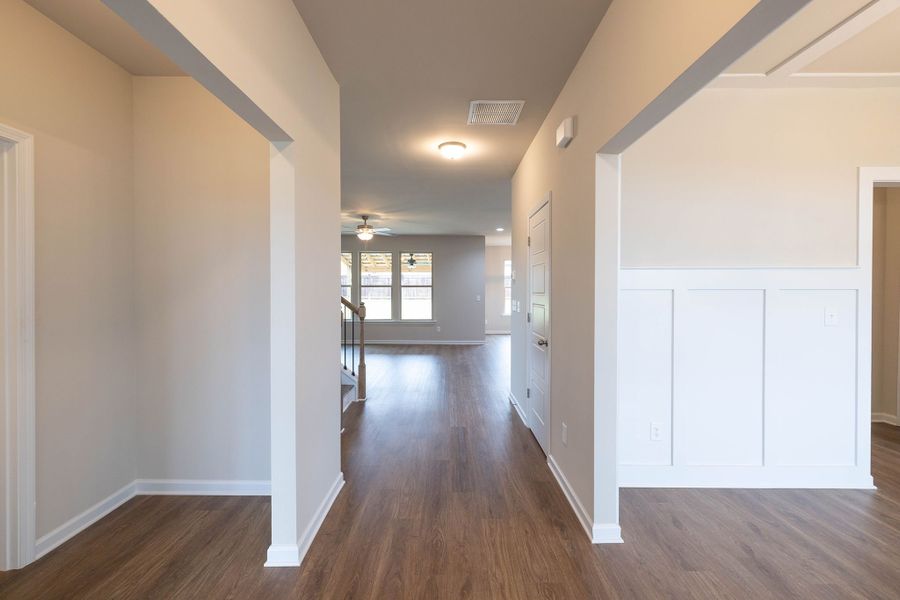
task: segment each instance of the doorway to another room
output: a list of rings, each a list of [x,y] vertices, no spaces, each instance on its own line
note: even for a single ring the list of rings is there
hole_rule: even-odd
[[[899,442],[900,408],[900,184],[879,184],[873,189],[872,307],[872,446],[895,445]],[[877,478],[874,484],[879,485]]]

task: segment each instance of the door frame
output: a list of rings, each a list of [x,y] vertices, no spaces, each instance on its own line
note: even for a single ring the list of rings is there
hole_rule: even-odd
[[[0,256],[3,266],[3,297],[2,334],[5,351],[0,366],[0,409],[2,416],[3,442],[0,446],[0,470],[3,480],[2,517],[0,540],[0,570],[20,568],[35,560],[35,449],[36,427],[35,423],[34,250],[34,141],[32,135],[0,124],[0,141],[12,144],[12,149],[4,153],[0,165],[13,179],[4,178],[4,189],[0,190],[4,233]]]
[[[531,353],[531,295],[533,283],[530,244],[526,244],[527,287],[526,292],[526,333],[527,337],[526,346],[526,390],[525,407],[526,423],[533,433],[533,428],[528,417],[531,409],[531,398],[528,391],[531,386],[531,368],[532,364]],[[552,257],[552,191],[548,191],[542,198],[529,209],[528,216],[526,220],[526,241],[530,235],[530,222],[533,216],[547,205],[551,226],[548,230],[550,260],[548,262],[550,266],[550,282],[548,294],[552,300],[552,284],[553,278]],[[552,393],[552,368],[547,369],[547,388],[546,392],[547,410],[545,417],[546,438],[547,446],[546,453],[549,458],[552,436],[552,416],[553,412]],[[547,321],[547,340],[551,342],[547,347],[547,359],[549,368],[552,355],[552,304],[551,313]]]
[[[864,290],[861,290],[858,324],[859,337],[857,373],[861,374],[858,378],[857,397],[857,446],[858,450],[857,465],[865,465],[867,473],[871,474],[872,373],[872,335],[873,313],[874,207],[874,189],[877,184],[894,184],[900,187],[900,167],[859,167],[858,234],[857,266],[864,271]],[[895,410],[897,421],[900,421],[900,356],[898,356],[898,386]],[[900,327],[897,333],[900,340]]]

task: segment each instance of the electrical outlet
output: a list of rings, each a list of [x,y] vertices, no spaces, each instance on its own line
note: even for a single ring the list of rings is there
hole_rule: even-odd
[[[476,295],[476,302],[481,302],[481,295]]]
[[[650,437],[651,441],[661,441],[662,437],[662,425],[657,422],[651,422],[650,427]]]
[[[562,424],[562,432],[561,436],[562,444],[567,447],[567,425],[564,421]]]
[[[839,312],[837,308],[830,307],[826,307],[824,311],[824,325],[827,327],[837,327],[840,323],[840,317]]]
[[[439,326],[436,326],[436,332],[440,333],[441,331],[441,326],[437,325]]]

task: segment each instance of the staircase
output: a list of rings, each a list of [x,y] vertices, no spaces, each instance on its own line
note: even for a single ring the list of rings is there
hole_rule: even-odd
[[[366,399],[365,329],[366,308],[364,302],[358,306],[341,296],[341,409],[342,413],[348,404],[345,400],[351,390],[355,388],[355,401],[362,401]]]

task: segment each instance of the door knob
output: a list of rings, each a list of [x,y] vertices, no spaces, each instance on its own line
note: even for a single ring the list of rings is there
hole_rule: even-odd
[[[549,345],[547,340],[543,339],[538,341],[538,346],[542,346],[546,347]]]

